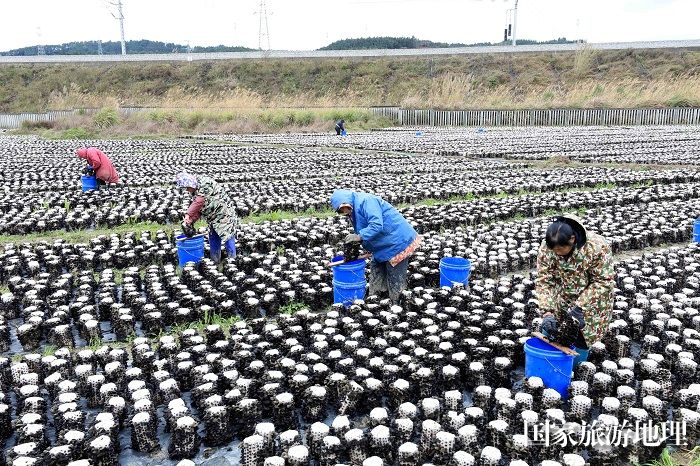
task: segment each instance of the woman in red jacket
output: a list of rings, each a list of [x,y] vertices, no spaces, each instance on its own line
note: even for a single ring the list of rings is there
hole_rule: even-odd
[[[103,152],[98,149],[93,147],[83,148],[77,150],[76,153],[79,158],[85,159],[96,175],[99,184],[104,184],[108,183],[112,184],[118,182],[119,177],[111,161]]]

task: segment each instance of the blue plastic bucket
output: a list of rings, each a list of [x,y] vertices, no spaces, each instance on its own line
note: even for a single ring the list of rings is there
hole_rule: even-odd
[[[185,235],[178,235],[176,241],[179,264],[181,268],[188,262],[193,262],[197,263],[201,261],[204,256],[204,236],[196,236],[188,239]]]
[[[97,190],[98,188],[97,180],[96,176],[81,176],[82,187],[82,191],[84,192],[92,190]]]
[[[696,219],[694,222],[694,231],[693,238],[696,243],[700,243],[700,219]]]
[[[341,136],[345,136],[347,135],[347,131],[346,130],[342,130],[341,132]]]
[[[365,272],[366,262],[363,258],[333,267],[333,283],[334,303],[341,303],[348,308],[356,299],[364,299],[366,288]],[[343,260],[343,256],[338,256],[333,258],[332,262],[337,262]]]
[[[471,267],[471,262],[467,259],[459,257],[446,257],[441,259],[439,264],[440,272],[440,287],[446,286],[448,287],[452,287],[457,284],[462,284],[466,286],[468,283]]]
[[[557,391],[564,399],[568,399],[568,388],[571,382],[574,360],[574,356],[568,355],[537,338],[531,338],[526,341],[524,346],[525,358],[525,377],[528,378],[533,376],[540,377],[547,388],[551,388]]]

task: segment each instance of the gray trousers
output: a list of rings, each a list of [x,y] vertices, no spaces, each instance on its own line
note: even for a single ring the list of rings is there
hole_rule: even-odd
[[[369,294],[384,297],[387,295],[395,304],[397,302],[401,292],[407,288],[407,276],[409,259],[408,257],[394,267],[388,261],[384,262],[379,262],[372,259],[370,267]]]

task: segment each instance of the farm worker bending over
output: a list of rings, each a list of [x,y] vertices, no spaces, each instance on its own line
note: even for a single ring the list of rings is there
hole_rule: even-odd
[[[609,327],[613,308],[614,272],[610,247],[601,236],[587,232],[578,217],[571,215],[564,215],[555,219],[547,229],[545,239],[540,247],[537,262],[536,294],[540,309],[544,313],[541,328],[542,333],[551,340],[569,346],[572,341],[579,355],[576,359],[575,364],[585,361],[588,355],[590,345],[601,340]]]
[[[370,284],[369,294],[378,295],[387,292],[392,302],[397,302],[400,294],[406,287],[408,264],[408,259],[419,246],[421,238],[403,216],[390,204],[378,197],[370,194],[345,190],[336,190],[331,197],[332,208],[340,215],[348,216],[356,233],[347,235],[345,242],[361,242],[363,247],[372,254]]]
[[[75,151],[78,157],[86,160],[88,164],[83,173],[90,176],[94,174],[97,178],[98,184],[103,185],[107,183],[118,183],[119,177],[111,161],[103,152],[98,149],[93,147],[81,148]]]
[[[236,253],[235,237],[238,225],[238,218],[231,201],[224,187],[208,176],[179,173],[174,180],[178,188],[184,188],[193,196],[193,200],[188,209],[182,224],[182,231],[188,238],[195,234],[194,224],[202,215],[209,225],[210,229],[209,241],[210,245],[210,256],[215,263],[220,262],[222,241],[224,242],[229,259],[235,257]]]
[[[344,119],[341,119],[337,122],[336,123],[335,127],[336,133],[337,135],[341,135],[344,130],[345,132],[345,124]]]

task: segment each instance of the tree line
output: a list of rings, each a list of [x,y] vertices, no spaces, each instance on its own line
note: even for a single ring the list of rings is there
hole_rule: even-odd
[[[356,50],[379,49],[449,48],[471,46],[486,46],[507,45],[511,42],[483,42],[470,44],[437,42],[419,39],[415,37],[370,37],[364,38],[338,40],[318,50]],[[248,47],[219,45],[213,46],[198,46],[190,47],[180,44],[147,40],[131,40],[126,42],[127,54],[204,53],[253,51]],[[86,41],[82,42],[72,42],[55,45],[46,45],[43,47],[45,55],[91,55],[100,53],[100,45],[98,41]],[[13,56],[29,56],[38,54],[38,46],[30,46],[2,52],[0,55]],[[113,55],[121,53],[121,43],[116,41],[101,42],[101,54]],[[518,39],[519,45],[574,43],[578,41],[559,38],[546,41],[538,41],[526,39]]]
[[[354,50],[377,49],[406,49],[429,48],[447,48],[471,46],[488,46],[509,45],[511,41],[494,42],[483,42],[467,44],[461,43],[453,43],[435,42],[427,40],[422,40],[415,37],[371,37],[367,38],[345,39],[336,41],[318,50]],[[545,44],[577,43],[577,40],[569,40],[564,37],[546,41],[540,41],[525,39],[518,39],[517,44],[522,45]]]
[[[126,40],[126,49],[128,54],[152,54],[185,53],[189,51],[193,53],[234,52],[250,51],[254,49],[244,47],[219,45],[213,46],[198,46],[190,47],[180,44],[147,40]],[[82,42],[73,42],[55,45],[47,45],[43,46],[45,55],[90,55],[99,53],[100,45],[98,41],[86,41]],[[0,55],[17,56],[38,55],[38,46],[29,46],[0,53]],[[117,41],[106,41],[101,44],[102,53],[110,55],[121,54],[121,43]]]

